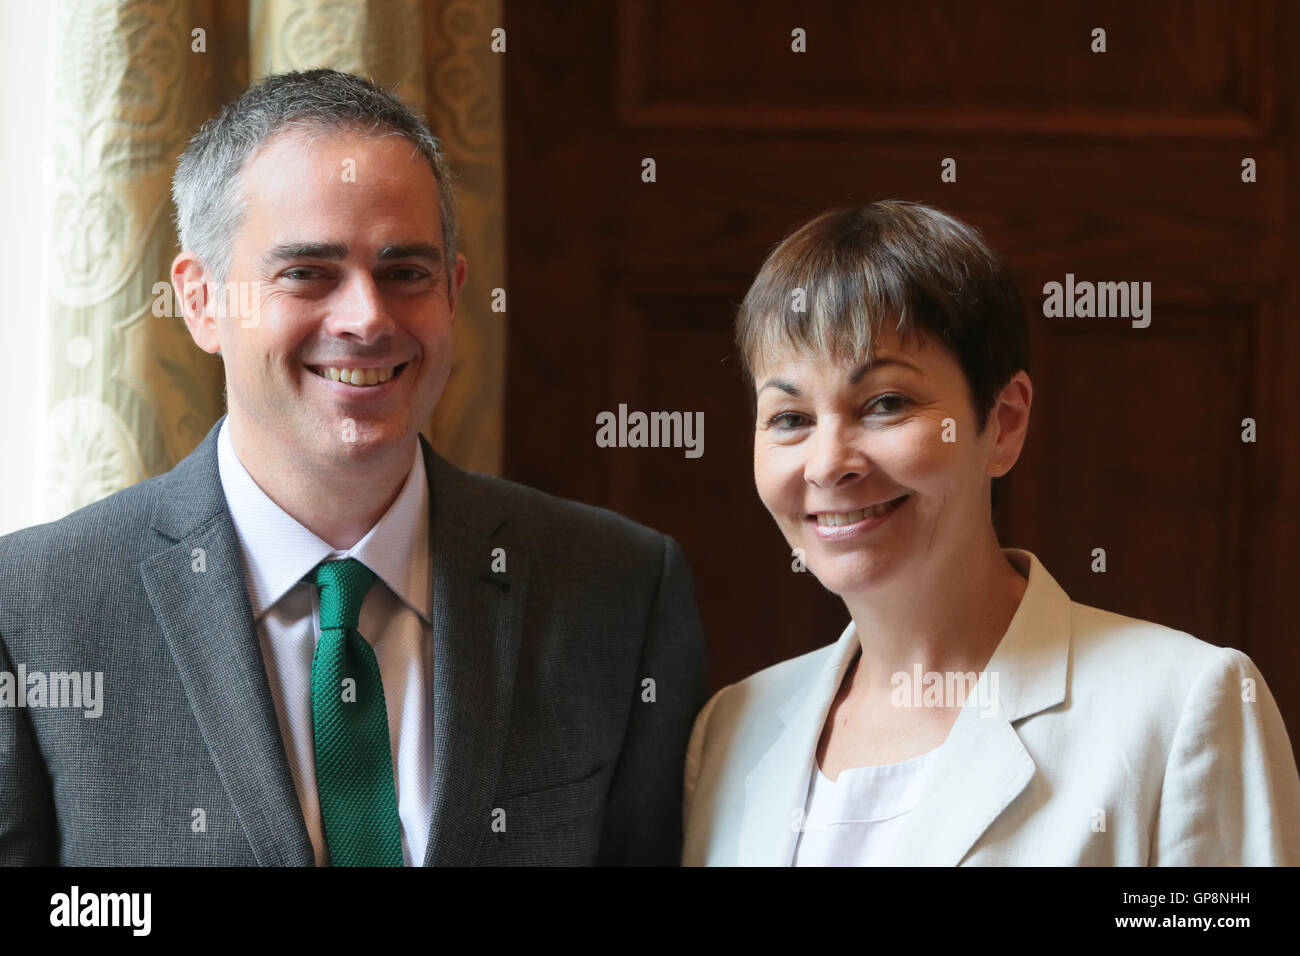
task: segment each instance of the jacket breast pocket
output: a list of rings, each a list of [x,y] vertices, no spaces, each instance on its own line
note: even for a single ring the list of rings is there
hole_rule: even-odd
[[[482,844],[477,862],[481,865],[588,865],[594,862],[600,835],[608,776],[603,767],[585,778],[496,801],[491,812],[488,831]]]

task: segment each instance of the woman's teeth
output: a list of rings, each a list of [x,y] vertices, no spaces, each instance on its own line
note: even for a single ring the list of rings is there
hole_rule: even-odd
[[[818,525],[831,527],[851,525],[863,520],[868,517],[877,517],[896,507],[904,501],[906,495],[891,501],[870,508],[844,513],[823,513],[816,516]]]
[[[335,367],[325,367],[313,370],[317,374],[335,381],[356,386],[372,386],[386,382],[393,377],[400,366],[387,368],[351,369],[342,369]]]

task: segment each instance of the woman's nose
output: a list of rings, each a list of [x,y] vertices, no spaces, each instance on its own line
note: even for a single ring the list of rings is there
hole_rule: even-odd
[[[809,454],[805,467],[805,480],[819,487],[832,487],[844,481],[859,477],[867,471],[869,467],[863,454],[854,439],[851,428],[837,424],[821,423],[815,431],[808,446]]]

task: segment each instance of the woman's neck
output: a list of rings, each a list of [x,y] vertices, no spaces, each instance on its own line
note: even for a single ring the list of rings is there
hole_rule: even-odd
[[[991,529],[980,547],[928,567],[922,578],[893,583],[872,593],[846,598],[863,652],[854,675],[854,685],[870,694],[889,691],[895,674],[904,673],[910,680],[918,664],[923,673],[981,672],[1009,627],[1028,585],[1003,554]]]

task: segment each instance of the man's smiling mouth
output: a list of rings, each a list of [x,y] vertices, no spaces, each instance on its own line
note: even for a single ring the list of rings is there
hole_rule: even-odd
[[[396,366],[364,368],[324,366],[305,366],[313,373],[323,378],[359,387],[366,387],[382,384],[399,375],[408,363],[402,363]]]

